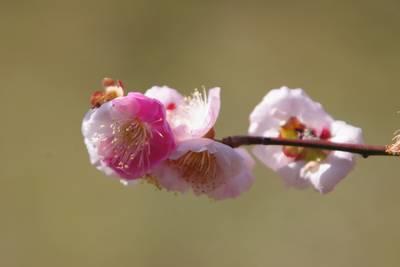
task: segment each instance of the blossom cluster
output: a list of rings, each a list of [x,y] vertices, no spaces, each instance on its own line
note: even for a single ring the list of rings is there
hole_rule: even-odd
[[[217,200],[236,197],[250,188],[254,180],[253,171],[254,161],[251,155],[243,148],[233,148],[215,139],[215,127],[220,109],[220,88],[216,87],[204,92],[195,91],[191,96],[182,96],[177,90],[164,86],[154,86],[143,93],[133,92],[126,94],[121,82],[106,78],[103,82],[104,91],[93,92],[91,99],[91,108],[85,115],[82,125],[82,131],[92,164],[98,169],[108,175],[116,177],[124,184],[134,184],[140,181],[146,181],[161,189],[176,192],[185,192],[190,191],[197,195],[204,195]],[[320,104],[312,101],[302,89],[290,89],[283,87],[270,91],[256,107],[250,116],[249,134],[254,136],[277,137],[290,139],[319,140],[348,143],[362,143],[361,129],[349,125],[341,121],[336,121],[326,113]],[[289,187],[304,188],[311,186],[321,193],[331,192],[337,183],[347,175],[354,165],[355,157],[351,153],[338,151],[326,151],[321,149],[283,146],[264,146],[258,145],[253,147],[253,153],[259,161],[278,173]]]

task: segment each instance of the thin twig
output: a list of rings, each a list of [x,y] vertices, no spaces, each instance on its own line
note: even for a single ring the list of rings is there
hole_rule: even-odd
[[[227,145],[235,148],[244,145],[279,145],[286,146],[301,147],[316,148],[326,150],[343,151],[352,153],[359,154],[365,158],[372,156],[398,156],[398,154],[387,151],[387,146],[378,146],[359,144],[337,143],[327,141],[319,140],[304,140],[296,139],[274,138],[270,137],[248,136],[230,136],[222,139],[221,142]]]

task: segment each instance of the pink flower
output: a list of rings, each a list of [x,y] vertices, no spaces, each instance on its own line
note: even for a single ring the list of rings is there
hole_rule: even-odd
[[[294,139],[316,139],[344,143],[363,143],[361,129],[349,125],[342,121],[335,121],[325,111],[320,104],[312,101],[302,89],[295,89],[291,90],[286,87],[271,90],[255,108],[250,116],[250,126],[249,131],[251,135],[271,137],[280,137]],[[355,156],[350,153],[338,151],[328,151],[306,148],[274,146],[255,146],[253,152],[260,161],[281,175],[287,185],[299,188],[304,188],[311,185],[318,191],[322,193],[328,193],[351,171],[355,163]]]
[[[108,175],[115,175],[125,180],[132,180],[137,179],[145,175],[153,168],[159,164],[168,157],[175,148],[175,143],[172,131],[167,123],[166,118],[165,110],[162,104],[157,100],[147,97],[140,93],[130,93],[126,96],[122,96],[115,94],[111,97],[102,97],[98,103],[92,99],[92,104],[96,102],[93,109],[89,110],[85,116],[82,125],[82,131],[92,164]],[[107,84],[105,90],[106,96],[109,91],[117,92]],[[96,95],[102,95],[97,92]]]
[[[197,195],[206,195],[216,200],[236,197],[249,189],[254,179],[251,173],[254,162],[250,155],[244,149],[235,149],[213,140],[215,132],[214,127],[220,110],[220,88],[210,89],[208,97],[196,91],[191,97],[183,97],[176,90],[166,87],[152,87],[144,95],[158,99],[167,108],[167,119],[171,126],[178,142],[176,151],[162,164],[152,172],[153,179],[159,187],[178,192],[192,191]]]

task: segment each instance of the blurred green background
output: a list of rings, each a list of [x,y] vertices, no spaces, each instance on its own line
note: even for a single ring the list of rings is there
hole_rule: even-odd
[[[157,191],[150,185],[124,188],[117,181],[106,177],[90,165],[80,131],[81,120],[88,109],[90,92],[100,89],[100,80],[106,76],[123,80],[128,89],[142,91],[154,85],[168,85],[189,93],[193,88],[222,86],[222,110],[217,127],[219,137],[247,132],[248,115],[268,90],[284,85],[304,88],[314,100],[320,101],[335,118],[345,120],[364,129],[366,142],[382,145],[390,141],[393,131],[400,127],[400,92],[398,86],[400,63],[400,2],[396,0],[372,1],[149,1],[2,1],[0,5],[0,76],[1,80],[0,185],[0,266],[117,266],[219,266],[278,266],[400,266],[399,159],[391,158],[360,159],[356,169],[331,195],[321,196],[311,190],[299,191],[285,189],[277,175],[258,164],[256,168],[257,179],[252,189],[236,200],[216,202],[203,198]]]

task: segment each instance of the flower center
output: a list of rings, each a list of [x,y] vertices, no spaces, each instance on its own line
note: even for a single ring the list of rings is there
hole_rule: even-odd
[[[330,130],[327,128],[323,128],[320,134],[318,136],[316,130],[308,127],[304,124],[296,117],[291,117],[280,127],[279,134],[280,138],[294,139],[307,140],[328,140],[331,136]],[[320,149],[306,148],[300,147],[284,146],[282,150],[285,155],[296,160],[303,160],[308,162],[312,161],[316,161],[318,162],[323,160],[328,156],[328,152]]]
[[[199,194],[202,193],[206,193],[211,191],[218,187],[222,182],[217,179],[217,171],[218,167],[217,164],[216,157],[207,151],[200,152],[188,152],[181,157],[176,160],[169,160],[169,165],[179,171],[185,181],[191,184],[194,192]]]
[[[103,152],[102,155],[112,155],[107,159],[110,160],[112,165],[121,170],[125,170],[139,166],[140,167],[148,167],[149,165],[150,146],[149,141],[152,137],[152,133],[146,123],[142,122],[138,119],[122,122],[115,121],[111,126],[112,132],[112,138],[105,140],[102,144],[101,148]]]

